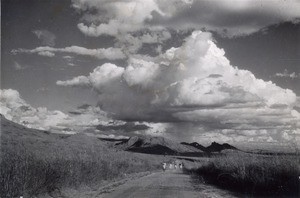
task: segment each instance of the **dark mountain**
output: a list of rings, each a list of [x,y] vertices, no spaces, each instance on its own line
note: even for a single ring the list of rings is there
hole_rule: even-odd
[[[214,142],[209,146],[207,147],[205,147],[196,142],[191,143],[181,142],[182,145],[186,145],[194,147],[204,152],[210,153],[213,152],[221,152],[223,150],[229,149],[233,150],[237,150],[238,149],[233,146],[227,143],[221,144]]]
[[[135,152],[151,154],[166,155],[170,155],[193,156],[204,156],[209,155],[214,152],[220,152],[227,149],[236,150],[238,149],[226,143],[221,144],[214,142],[209,146],[205,147],[196,142],[190,143],[183,142],[179,143],[167,139],[162,137],[149,137],[145,136],[141,137],[134,136],[127,140],[123,140],[115,144],[115,148],[116,147],[123,150]]]
[[[202,150],[200,150],[192,146],[188,145],[183,145],[168,139],[161,137],[140,137],[134,136],[129,139],[116,144],[116,147],[127,151],[137,152],[150,154],[169,155],[184,155],[186,154],[191,155],[192,153],[196,154],[203,153]]]
[[[211,146],[206,147],[206,151],[209,152],[221,152],[221,151],[226,149],[237,150],[237,148],[227,143],[221,144],[214,142],[210,145]]]

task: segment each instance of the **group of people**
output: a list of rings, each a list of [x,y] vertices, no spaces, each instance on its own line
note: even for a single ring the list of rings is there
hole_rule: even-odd
[[[180,169],[184,168],[183,167],[183,164],[182,163],[178,163],[174,162],[169,163],[169,166],[167,166],[168,164],[164,162],[162,165],[163,165],[163,170],[164,172],[167,168],[170,169],[175,169],[175,170],[179,168]]]

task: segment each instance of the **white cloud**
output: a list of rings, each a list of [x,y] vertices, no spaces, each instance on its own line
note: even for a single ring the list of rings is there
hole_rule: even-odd
[[[67,55],[62,57],[67,60],[69,60],[67,61],[74,59],[72,58],[74,57],[70,56]]]
[[[11,50],[13,54],[24,53],[35,54],[35,53],[39,55],[52,57],[56,54],[53,53],[68,53],[80,55],[89,56],[94,57],[100,59],[110,59],[108,60],[124,59],[125,55],[124,54],[120,48],[108,48],[88,49],[83,47],[75,46],[71,46],[69,47],[62,48],[44,47],[38,47],[34,49],[21,49],[23,48]]]
[[[194,32],[180,48],[172,48],[166,51],[165,55],[163,57],[164,62],[169,62],[168,65],[176,68],[175,73],[171,74],[176,76],[177,82],[174,82],[169,88],[172,92],[176,92],[178,96],[172,101],[174,105],[205,105],[209,103],[211,105],[218,105],[242,102],[259,102],[260,100],[264,101],[267,105],[280,104],[285,104],[289,105],[294,103],[296,99],[296,95],[290,90],[280,88],[270,81],[266,82],[260,79],[256,79],[254,75],[249,71],[245,70],[241,70],[231,65],[229,61],[225,56],[225,53],[223,49],[219,49],[212,40],[209,33]]]
[[[256,79],[254,75],[249,71],[245,70],[241,70],[236,67],[231,66],[229,61],[225,56],[224,50],[218,48],[213,41],[210,34],[201,32],[194,32],[180,48],[171,48],[158,58],[151,60],[130,58],[128,65],[125,69],[112,64],[105,64],[96,68],[88,78],[92,83],[82,80],[85,85],[91,84],[100,91],[102,86],[115,79],[119,81],[123,79],[128,88],[134,85],[140,86],[146,89],[150,88],[145,84],[150,84],[155,96],[167,94],[169,96],[167,101],[163,101],[163,96],[160,101],[164,103],[168,102],[172,106],[195,105],[221,105],[235,103],[244,103],[255,102],[264,103],[269,106],[279,104],[292,105],[296,100],[296,95],[290,90],[280,88],[270,81],[266,82],[260,79]],[[77,83],[77,78],[73,78],[76,85]],[[81,75],[80,79],[85,79]]]
[[[9,89],[0,90],[0,113],[10,120],[25,126],[38,129],[71,134],[83,132],[86,132],[85,129],[94,129],[94,127],[99,125],[113,129],[108,131],[116,134],[104,134],[105,132],[96,131],[99,133],[86,134],[102,138],[108,138],[121,139],[128,138],[128,136],[120,135],[123,131],[129,130],[128,135],[130,131],[132,136],[137,131],[154,136],[163,135],[168,124],[159,123],[137,122],[128,123],[120,120],[114,120],[110,118],[108,114],[100,109],[101,108],[88,105],[84,105],[67,114],[57,110],[51,111],[44,107],[35,108],[29,105],[26,101],[22,99],[18,91]],[[141,126],[139,130],[136,126]],[[115,130],[119,127],[119,131]]]
[[[85,34],[89,36],[99,36],[105,34],[116,36],[129,32],[133,32],[145,29],[167,28],[182,29],[191,28],[198,29],[205,28],[211,31],[216,31],[223,35],[230,36],[249,34],[257,31],[266,26],[286,21],[293,21],[300,17],[300,2],[297,0],[288,0],[284,1],[278,0],[267,1],[255,0],[230,0],[208,1],[196,0],[192,1],[180,0],[146,0],[111,1],[103,0],[99,1],[91,0],[73,0],[73,7],[82,13],[82,22],[78,23],[78,28]]]
[[[85,15],[85,19],[92,19],[92,21],[88,21],[92,25],[86,25],[83,23],[78,23],[78,28],[85,34],[89,36],[99,36],[104,34],[111,35],[115,36],[121,33],[131,32],[139,30],[144,27],[144,22],[153,18],[152,13],[155,12],[163,14],[154,0],[142,1],[144,0],[126,1],[113,1],[102,0],[98,1],[90,0],[73,0],[73,7],[78,10],[84,12],[89,10],[96,9],[97,10],[96,17],[87,17],[86,15],[91,15],[88,13]],[[95,25],[96,22],[100,25]]]
[[[77,77],[76,77],[70,80],[64,81],[57,81],[57,83],[55,84],[62,86],[80,86],[84,87],[85,86],[89,86],[90,84],[90,80],[85,76],[79,76]]]
[[[82,109],[77,116],[71,116],[60,111],[55,110],[51,111],[44,107],[35,108],[31,106],[22,99],[18,91],[10,89],[4,89],[0,91],[0,113],[10,120],[15,122],[26,126],[32,128],[54,131],[58,130],[61,131],[66,128],[68,128],[71,130],[76,131],[77,127],[90,126],[94,126],[101,123],[103,121],[108,119],[106,114],[98,107],[90,107],[86,109]]]
[[[147,135],[154,136],[163,136],[167,135],[165,133],[170,124],[166,123],[155,123],[143,122],[143,124],[144,124],[149,127],[149,128],[144,131],[143,133]]]
[[[1,113],[8,119],[21,124],[24,124],[30,127],[42,129],[49,129],[52,127],[56,128],[59,124],[64,122],[67,118],[67,115],[59,111],[49,111],[45,108],[34,108],[28,104],[21,98],[19,94],[16,90],[8,89],[0,90],[0,99]]]
[[[295,73],[296,72],[288,73],[290,72],[286,69],[285,68],[284,72],[280,73],[277,73],[276,72],[275,77],[279,77],[288,78],[294,79],[299,77],[300,76]]]
[[[76,86],[87,87],[91,86],[99,90],[104,86],[119,80],[124,71],[124,68],[116,66],[116,65],[110,63],[106,63],[101,66],[96,67],[90,74],[89,76],[79,76],[67,81],[57,81],[57,85],[66,86]]]
[[[126,69],[124,73],[124,78],[129,86],[140,85],[143,87],[147,87],[149,84],[153,84],[154,83],[153,81],[158,74],[159,66],[158,64],[152,62],[148,62],[143,60],[136,59],[132,59],[131,58],[130,63],[126,68]]]
[[[131,33],[127,33],[119,34],[117,37],[117,41],[115,44],[116,47],[118,47],[122,48],[124,52],[126,52],[130,54],[133,54],[137,52],[143,45],[144,44],[155,44],[159,43],[160,44],[167,40],[171,38],[171,35],[168,30],[162,29],[155,29],[157,30],[145,31],[140,31],[138,35],[133,34]]]
[[[164,17],[159,16],[153,20],[155,25],[159,24],[177,29],[193,28],[198,29],[204,28],[209,31],[216,31],[225,36],[236,36],[253,33],[267,26],[285,21],[296,21],[300,16],[300,2],[296,0],[281,1],[281,0],[264,1],[256,0],[228,0],[210,1],[194,0],[190,5],[186,4],[170,3],[170,1],[158,1],[159,6],[164,13],[169,13]]]
[[[96,87],[101,89],[101,87],[111,83],[115,81],[118,81],[120,77],[123,73],[124,72],[124,68],[116,66],[116,65],[108,63],[106,63],[101,66],[94,69],[92,73],[90,73],[90,78],[89,78],[92,85]]]
[[[54,57],[55,55],[55,54],[49,51],[41,51],[37,53],[38,55],[50,57]]]
[[[68,65],[71,66],[77,66],[73,63],[69,62]]]
[[[56,84],[68,86],[84,86],[91,87],[99,93],[99,104],[103,110],[111,113],[117,118],[137,120],[166,122],[173,121],[180,121],[202,126],[210,130],[231,128],[237,131],[252,130],[275,130],[277,134],[284,130],[294,131],[299,127],[299,114],[294,108],[297,98],[292,90],[280,88],[273,83],[258,79],[249,71],[239,69],[231,65],[225,54],[224,50],[217,47],[209,33],[195,31],[191,36],[187,38],[181,47],[170,49],[158,57],[137,56],[128,60],[128,64],[125,68],[107,63],[94,69],[89,76],[80,76],[68,81],[60,81]],[[270,137],[279,139],[278,135]]]
[[[168,30],[161,26],[146,25],[146,23],[153,18],[153,12],[164,16],[164,14],[158,7],[156,0],[149,0],[145,1],[141,0],[117,1],[112,1],[102,0],[98,1],[90,0],[73,0],[73,7],[82,13],[82,21],[77,26],[79,30],[87,36],[96,37],[103,35],[108,35],[116,37],[116,44],[114,45],[121,47],[126,53],[135,53],[142,47],[143,43],[151,44],[156,43],[160,43],[170,38],[171,36]],[[92,15],[90,10],[96,11]],[[138,35],[134,33],[139,32]]]

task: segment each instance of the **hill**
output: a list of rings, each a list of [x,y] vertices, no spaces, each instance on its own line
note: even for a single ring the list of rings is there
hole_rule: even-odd
[[[221,152],[221,151],[230,149],[231,150],[237,150],[237,148],[227,143],[222,144],[216,143],[218,142],[213,142],[210,146],[206,147],[203,146],[196,142],[191,143],[181,142],[182,145],[186,145],[194,147],[204,152],[210,153],[217,152]]]
[[[210,153],[219,152],[230,149],[231,150],[238,150],[235,147],[227,143],[221,144],[214,142],[209,146],[205,147],[196,142],[190,143],[183,142],[179,143],[168,139],[163,137],[134,136],[127,140],[123,140],[115,144],[115,147],[122,150],[134,152],[151,154],[162,155],[170,155],[193,156],[203,156],[210,155]]]
[[[236,150],[237,150],[237,148],[227,143],[221,144],[214,142],[210,145],[211,146],[206,147],[207,152],[220,152],[227,149]]]
[[[46,131],[31,129],[8,120],[1,114],[1,125],[0,180],[0,197],[40,197],[41,194],[50,194],[54,191],[71,188],[77,189],[81,186],[91,186],[100,185],[106,180],[112,180],[130,173],[148,171],[160,168],[160,165],[163,159],[158,156],[145,155],[121,151],[114,148],[109,147],[110,142],[102,141],[95,137],[91,137],[84,134],[67,135],[61,134],[54,134]]]
[[[135,152],[151,154],[164,155],[183,155],[191,153],[203,153],[203,151],[189,145],[183,145],[177,142],[167,139],[163,137],[145,137],[147,136],[140,137],[134,136],[129,139],[116,144],[116,147],[123,150]]]

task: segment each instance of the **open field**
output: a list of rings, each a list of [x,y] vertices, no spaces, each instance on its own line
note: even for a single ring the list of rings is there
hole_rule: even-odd
[[[107,184],[111,181],[129,177],[127,174],[159,170],[162,162],[170,162],[182,159],[186,172],[192,175],[199,185],[210,184],[248,196],[295,197],[299,196],[300,155],[292,155],[274,154],[270,155],[247,153],[237,150],[233,150],[220,153],[215,153],[205,157],[174,156],[154,155],[128,152],[114,146],[115,142],[104,141],[82,134],[73,135],[57,134],[27,128],[9,121],[2,117],[1,122],[0,189],[0,197],[16,197],[20,196],[29,197],[39,196],[43,194],[49,194],[66,189],[78,189],[83,188],[96,189]]]
[[[299,165],[300,160],[300,156],[294,155],[282,155],[278,156],[274,155],[270,156],[264,155],[248,154],[236,152],[238,153],[233,153],[223,156],[209,158],[205,158],[200,162],[189,163],[186,167],[187,172],[193,174],[196,178],[208,183],[216,185],[225,189],[229,189],[249,196],[254,196],[289,197],[298,197],[300,189],[300,180],[299,182],[300,169]]]
[[[0,180],[0,198],[22,196],[27,197],[31,197],[39,194],[50,193],[58,189],[65,188],[77,188],[81,186],[87,186],[100,185],[105,181],[121,178],[130,173],[155,170],[159,168],[162,158],[155,156],[139,154],[122,151],[118,151],[108,147],[107,143],[101,141],[96,138],[89,137],[85,135],[71,135],[73,136],[55,134],[26,128],[6,120],[2,117],[1,122],[1,147]]]

